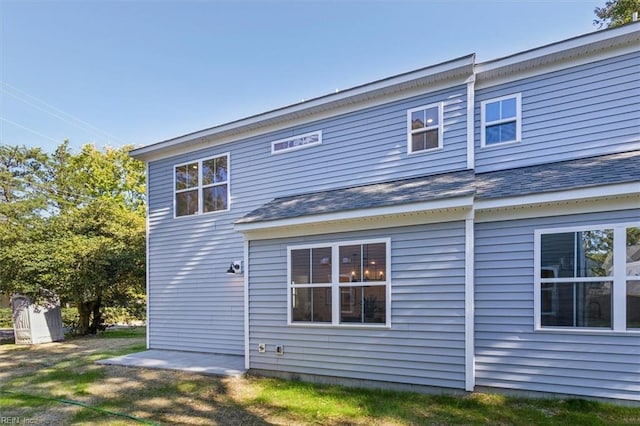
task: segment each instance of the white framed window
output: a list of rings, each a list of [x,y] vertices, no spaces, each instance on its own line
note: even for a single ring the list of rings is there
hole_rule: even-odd
[[[521,93],[515,94],[487,100],[481,102],[481,147],[486,147],[503,144],[521,142]]]
[[[288,247],[288,321],[289,325],[390,327],[390,297],[391,293],[390,270],[390,239],[377,239]]]
[[[308,133],[273,141],[271,150],[272,154],[282,153],[310,147],[322,144],[322,130]]]
[[[180,217],[228,210],[230,197],[229,188],[229,154],[220,155],[174,166],[174,217]]]
[[[443,145],[443,103],[438,103],[414,108],[407,111],[407,126],[408,130],[407,137],[407,152],[410,154],[414,153],[427,152],[442,149]]]
[[[536,330],[600,330],[640,332],[640,223],[540,230],[535,231],[534,305],[535,325]]]

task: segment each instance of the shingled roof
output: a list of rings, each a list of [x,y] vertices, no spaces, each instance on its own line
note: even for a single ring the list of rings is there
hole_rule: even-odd
[[[568,190],[632,182],[638,182],[638,192],[640,192],[640,150],[634,151],[498,171],[478,174],[471,170],[464,170],[447,173],[386,182],[276,198],[238,220],[235,224],[245,224],[295,218],[305,216],[400,205],[468,196],[473,196],[477,199],[493,199]]]
[[[474,191],[473,181],[475,176],[472,170],[465,170],[455,172],[387,182],[298,195],[286,197],[277,198],[257,209],[240,219],[235,223],[249,223],[290,218],[317,214],[321,214],[352,210],[356,210],[445,199],[473,195]]]
[[[640,191],[640,150],[566,161],[498,171],[480,174],[476,175],[475,185],[476,189],[476,198],[481,199],[500,198],[584,188],[623,183],[638,182]]]

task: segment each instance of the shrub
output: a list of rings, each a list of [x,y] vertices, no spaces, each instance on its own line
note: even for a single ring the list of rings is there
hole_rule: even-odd
[[[0,328],[13,328],[12,317],[12,309],[10,308],[0,308]]]

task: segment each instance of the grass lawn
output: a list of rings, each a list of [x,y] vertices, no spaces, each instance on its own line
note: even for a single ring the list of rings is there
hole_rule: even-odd
[[[410,393],[355,389],[251,377],[239,379],[210,377],[191,373],[95,365],[96,360],[144,350],[144,328],[107,331],[103,336],[73,339],[63,342],[32,346],[0,345],[0,418],[19,418],[20,424],[100,424],[111,425],[146,424],[295,425],[417,425],[422,424],[455,425],[493,424],[508,425],[640,425],[640,408],[624,407],[577,399],[563,400],[534,400],[486,394],[473,394],[465,397],[433,396]]]

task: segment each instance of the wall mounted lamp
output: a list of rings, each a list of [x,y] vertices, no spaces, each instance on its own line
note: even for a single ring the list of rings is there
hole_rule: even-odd
[[[230,266],[226,272],[231,275],[232,274],[242,274],[243,272],[242,263],[244,263],[240,260],[236,260],[236,261],[231,262]]]

